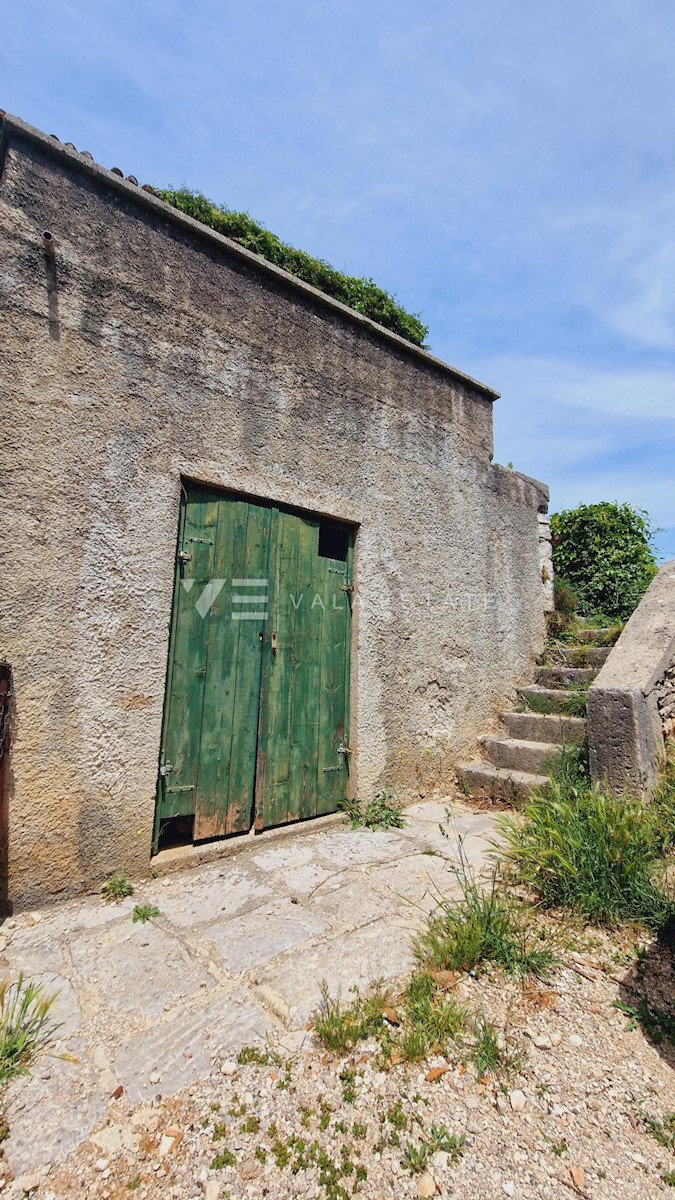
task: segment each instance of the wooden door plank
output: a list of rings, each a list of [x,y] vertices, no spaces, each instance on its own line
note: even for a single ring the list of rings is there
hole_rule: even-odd
[[[287,820],[302,818],[313,815],[316,801],[319,727],[319,705],[321,638],[324,615],[324,601],[317,573],[319,522],[305,517],[298,519],[298,564],[296,576],[298,596],[292,635],[293,647],[293,665],[289,709],[290,731]]]
[[[263,671],[267,675],[264,729],[265,746],[263,788],[260,799],[259,825],[266,827],[292,819],[288,800],[290,759],[290,727],[295,618],[298,589],[297,582],[300,545],[297,519],[291,514],[279,511],[276,518],[276,530],[269,628],[270,639],[276,638],[276,648],[269,641],[264,648]]]
[[[221,586],[205,618],[208,623],[208,631],[199,777],[195,815],[194,838],[198,840],[224,835],[227,829],[230,769],[230,734],[235,708],[235,689],[239,628],[231,619],[232,604],[231,581],[233,574],[240,575],[244,561],[248,503],[220,495],[218,499],[218,519],[213,568],[214,578]]]
[[[250,828],[252,821],[260,702],[261,696],[262,645],[267,621],[269,556],[271,509],[250,504],[248,508],[245,549],[241,576],[233,576],[233,624],[239,627],[235,685],[235,702],[229,734],[230,750],[230,768],[227,825],[226,833]],[[236,593],[242,603],[234,603]]]
[[[218,501],[209,490],[190,489],[185,506],[182,551],[189,556],[187,561],[178,563],[174,602],[175,610],[175,632],[170,677],[168,682],[166,732],[164,754],[168,770],[163,782],[162,817],[193,812],[198,780],[208,626],[202,615],[205,590],[213,580],[213,562],[218,516]]]
[[[319,568],[326,600],[326,609],[322,632],[319,713],[318,781],[315,811],[316,815],[335,811],[347,792],[349,768],[349,754],[338,754],[339,747],[346,743],[346,727],[347,705],[346,688],[348,676],[345,667],[350,624],[350,609],[347,593],[343,590],[349,581],[348,562],[321,558]]]

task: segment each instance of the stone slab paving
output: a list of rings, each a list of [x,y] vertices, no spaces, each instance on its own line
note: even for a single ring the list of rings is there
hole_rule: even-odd
[[[287,1043],[298,1037],[320,1002],[322,984],[347,999],[351,987],[399,977],[412,967],[411,939],[441,895],[456,894],[460,843],[469,864],[479,871],[489,870],[493,817],[455,805],[448,822],[445,803],[428,801],[409,807],[405,829],[370,832],[335,823],[274,845],[244,838],[238,855],[137,884],[133,897],[107,906],[96,896],[7,920],[0,934],[0,968],[13,980],[21,970],[59,994],[53,1011],[60,1026],[49,1054],[40,1056],[31,1075],[12,1082],[6,1099],[11,1133],[4,1152],[15,1176],[62,1158],[85,1139],[102,1116],[112,1092],[121,1085],[134,1103],[171,1095],[218,1070],[220,1061],[269,1036]],[[145,924],[131,922],[136,903],[156,905],[161,914]]]

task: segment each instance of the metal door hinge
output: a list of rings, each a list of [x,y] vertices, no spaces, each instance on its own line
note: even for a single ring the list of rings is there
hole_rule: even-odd
[[[337,753],[340,755],[348,755],[353,753],[352,749],[342,742],[337,749]]]

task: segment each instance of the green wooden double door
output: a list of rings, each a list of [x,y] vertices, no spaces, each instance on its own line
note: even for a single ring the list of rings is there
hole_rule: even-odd
[[[155,826],[155,845],[165,821],[178,816],[194,816],[194,840],[271,826],[334,811],[347,792],[350,753],[347,747],[353,531],[350,526],[190,484],[184,489],[181,505]]]

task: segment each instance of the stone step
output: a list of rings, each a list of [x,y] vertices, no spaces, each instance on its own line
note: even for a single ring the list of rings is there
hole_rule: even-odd
[[[497,767],[485,761],[477,760],[470,763],[459,765],[456,770],[458,779],[469,794],[482,795],[509,801],[515,803],[526,801],[535,790],[547,790],[550,781],[547,776]]]
[[[608,658],[610,651],[610,647],[579,646],[570,646],[568,647],[560,647],[560,651],[564,664],[570,667],[591,667],[600,668]]]
[[[580,693],[560,688],[551,689],[534,685],[517,689],[518,693],[533,713],[561,713],[565,715],[580,716],[577,710],[570,713],[570,706]]]
[[[495,766],[521,772],[536,774],[545,774],[551,769],[562,753],[560,744],[541,742],[512,738],[504,738],[488,735],[480,738],[486,760]]]
[[[578,745],[582,743],[586,736],[586,723],[585,718],[532,712],[506,712],[501,714],[501,720],[504,730],[508,737],[536,742],[561,743]]]
[[[599,640],[607,639],[614,631],[610,628],[595,628],[589,627],[575,630],[575,635],[580,642],[594,644]]]
[[[538,667],[536,673],[536,681],[543,689],[584,687],[591,683],[598,673],[596,668],[578,668],[563,666],[555,667]]]

